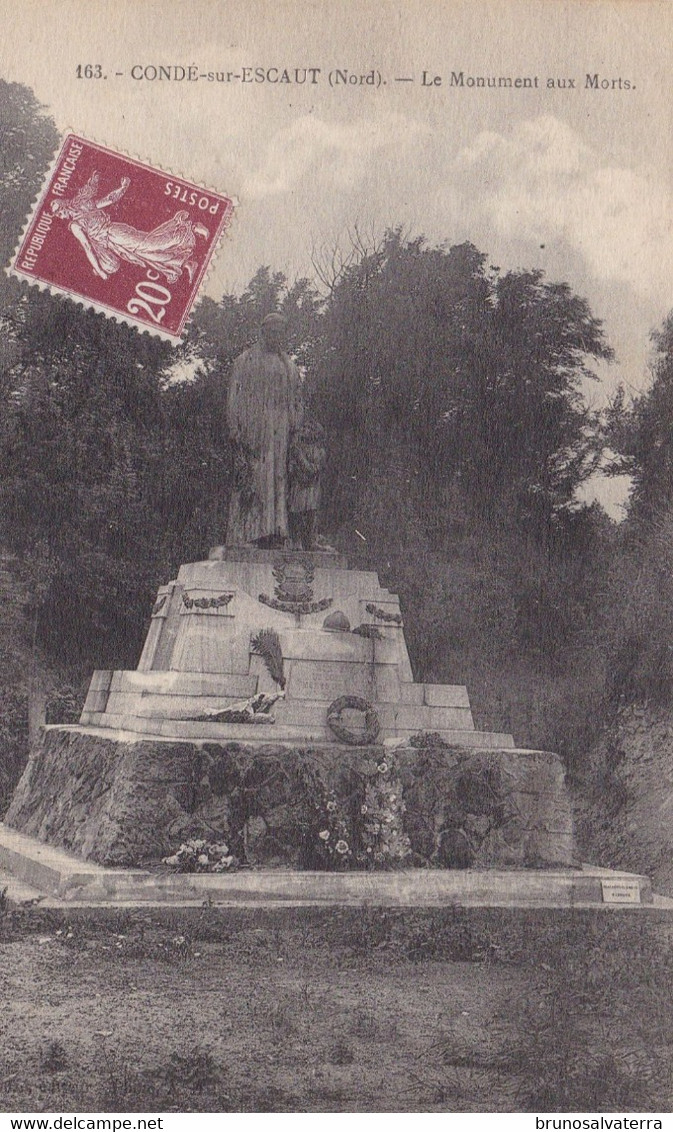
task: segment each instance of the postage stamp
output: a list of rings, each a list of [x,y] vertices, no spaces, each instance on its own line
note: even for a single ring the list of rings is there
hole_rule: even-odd
[[[8,272],[173,342],[179,341],[218,241],[233,212],[234,200],[71,134],[66,137],[26,225]]]

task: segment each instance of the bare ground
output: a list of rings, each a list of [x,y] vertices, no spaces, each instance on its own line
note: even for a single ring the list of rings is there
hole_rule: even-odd
[[[0,965],[4,1022],[0,1039],[0,1103],[4,1111],[603,1111],[670,1111],[673,1056],[673,983],[670,958],[673,921],[666,915],[462,912],[288,911],[281,913],[210,910],[114,911],[65,915],[37,910],[5,914],[0,922]]]

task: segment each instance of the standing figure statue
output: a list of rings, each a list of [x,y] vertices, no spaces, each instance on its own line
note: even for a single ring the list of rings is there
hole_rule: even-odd
[[[226,539],[227,545],[238,546],[252,543],[264,547],[283,547],[289,542],[288,499],[289,495],[288,464],[290,441],[302,423],[303,415],[300,378],[296,365],[284,350],[287,322],[283,315],[270,314],[262,322],[259,341],[235,359],[229,383],[227,409],[229,434],[234,446],[234,480]]]
[[[316,420],[306,419],[291,437],[288,468],[289,480],[289,498],[288,502],[290,530],[293,546],[306,550],[317,549],[316,521],[321,498],[320,478],[324,470],[327,459],[325,431]]]

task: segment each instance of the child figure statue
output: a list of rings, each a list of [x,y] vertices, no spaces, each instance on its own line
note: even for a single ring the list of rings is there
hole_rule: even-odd
[[[321,497],[320,478],[327,459],[324,428],[317,422],[309,419],[296,429],[291,440],[288,461],[289,484],[288,515],[290,534],[293,546],[305,550],[315,549],[316,544],[316,516]]]

